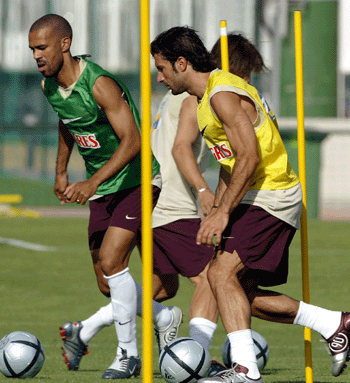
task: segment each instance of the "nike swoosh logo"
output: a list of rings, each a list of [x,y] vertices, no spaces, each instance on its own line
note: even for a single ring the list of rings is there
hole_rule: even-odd
[[[128,321],[123,323],[119,322],[118,321],[119,325],[124,325],[131,322],[131,320]]]
[[[136,369],[136,364],[131,370],[129,367],[129,371],[130,375],[133,375]]]
[[[208,125],[206,125],[200,132],[202,136],[204,136],[204,132]]]
[[[136,219],[138,217],[130,217],[127,215],[126,214],[126,219],[130,219],[128,220],[132,219]]]
[[[62,122],[65,124],[67,124],[81,119],[83,117],[77,117],[79,118],[67,119],[62,119]]]

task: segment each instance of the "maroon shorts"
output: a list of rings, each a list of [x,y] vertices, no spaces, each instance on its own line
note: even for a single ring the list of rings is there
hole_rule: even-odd
[[[211,259],[213,254],[213,249],[205,246],[196,245],[196,236],[200,226],[201,220],[199,219],[181,219],[163,226],[159,227],[153,229],[154,244],[153,245],[153,269],[155,273],[160,275],[169,274],[180,274],[185,277],[190,277],[197,276],[205,267]]]
[[[102,243],[103,237],[109,226],[122,228],[137,233],[141,227],[141,186],[136,186],[112,194],[106,195],[95,200],[89,201],[90,214],[89,225],[88,229],[89,243],[90,250],[99,249]],[[154,207],[159,197],[160,189],[157,187],[153,186],[153,205]]]
[[[222,236],[222,243],[216,248],[232,253],[237,252],[243,264],[248,268],[255,270],[254,276],[256,276],[260,286],[275,286],[281,284],[286,283],[288,275],[288,269],[289,247],[297,229],[267,212],[263,209],[257,206],[245,204],[240,204],[231,215],[229,222]]]

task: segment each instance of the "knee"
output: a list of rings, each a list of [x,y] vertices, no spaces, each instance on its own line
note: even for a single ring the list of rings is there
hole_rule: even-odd
[[[214,263],[212,263],[209,268],[207,272],[207,279],[210,285],[213,286],[216,284],[217,276],[217,265]]]
[[[96,273],[97,281],[100,292],[104,295],[109,298],[110,296],[110,289],[108,283],[108,282],[102,273]]]
[[[207,278],[209,282],[212,286],[220,283],[225,281],[228,277],[227,269],[221,265],[219,261],[215,260],[210,264],[210,266],[207,272]]]
[[[94,270],[98,286],[101,293],[107,297],[110,297],[110,291],[108,283],[104,276],[101,266],[101,264],[99,256],[99,250],[95,250],[91,252],[93,263]]]
[[[176,296],[179,287],[178,283],[171,283],[168,285],[164,286],[164,291],[166,295],[166,299],[170,299]]]
[[[163,287],[165,288],[163,288],[155,293],[153,299],[158,302],[161,302],[172,298],[175,297],[178,289],[172,288],[173,287],[167,288]]]
[[[104,275],[109,276],[117,273],[122,271],[123,270],[127,267],[127,263],[123,264],[123,262],[120,262],[118,257],[113,255],[116,253],[108,253],[101,251],[100,254],[100,264],[101,270]]]
[[[99,281],[98,282],[98,286],[100,290],[101,293],[108,298],[110,298],[110,290],[108,284],[105,284]]]
[[[106,252],[101,249],[99,254],[99,258],[101,270],[103,274],[108,275],[109,270],[111,267],[112,260],[111,257],[108,257]]]
[[[211,264],[207,273],[207,277],[210,285],[213,289],[220,286],[226,286],[233,283],[239,283],[238,273],[239,269],[228,263],[224,263],[219,260],[218,261],[214,260]]]
[[[179,286],[178,275],[174,274],[170,274],[166,275],[154,275],[153,295],[153,299],[158,302],[161,302],[165,300],[170,299],[176,296]]]
[[[198,287],[206,288],[206,287],[210,288],[209,282],[208,271],[208,265],[201,273],[194,277],[191,277],[190,279],[195,288],[200,288]]]

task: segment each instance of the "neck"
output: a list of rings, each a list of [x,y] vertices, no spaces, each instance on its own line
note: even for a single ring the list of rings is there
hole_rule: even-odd
[[[79,61],[71,56],[70,54],[64,61],[62,67],[57,76],[56,79],[58,85],[64,88],[67,88],[78,80],[80,75],[80,70]]]
[[[193,73],[192,77],[188,83],[188,87],[187,92],[190,94],[195,96],[200,99],[202,98],[205,92],[207,83],[211,72],[196,72],[194,73]]]

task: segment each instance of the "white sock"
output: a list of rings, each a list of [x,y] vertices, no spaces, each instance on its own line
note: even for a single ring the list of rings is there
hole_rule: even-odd
[[[135,282],[129,272],[129,267],[120,272],[111,276],[105,276],[109,284],[113,311],[113,316],[119,343],[118,346],[127,350],[127,356],[138,356],[137,344],[136,321],[137,297]]]
[[[330,338],[335,332],[338,328],[341,322],[341,317],[342,313],[338,311],[333,311],[329,310],[316,306],[301,301],[298,312],[293,323],[303,326],[318,332],[326,339]]]
[[[190,320],[189,325],[189,333],[190,337],[202,345],[204,349],[206,349],[209,353],[209,348],[213,338],[214,333],[217,327],[217,324],[207,319],[199,317],[195,317]]]
[[[153,320],[157,328],[165,328],[169,325],[172,320],[172,314],[170,309],[162,304],[153,300],[153,305],[152,310]],[[137,292],[137,315],[141,317],[142,311],[142,287],[139,283],[135,281],[135,284]]]
[[[260,373],[258,369],[256,355],[254,349],[254,344],[252,336],[252,333],[250,329],[235,331],[228,334],[228,337],[230,341],[231,349],[231,359],[233,363],[237,363],[249,369],[247,376],[252,379],[257,379],[260,377]]]
[[[86,344],[103,328],[107,326],[111,326],[114,322],[113,315],[112,302],[107,305],[102,307],[94,314],[87,319],[81,322],[83,326],[80,333],[80,337],[82,341]]]

